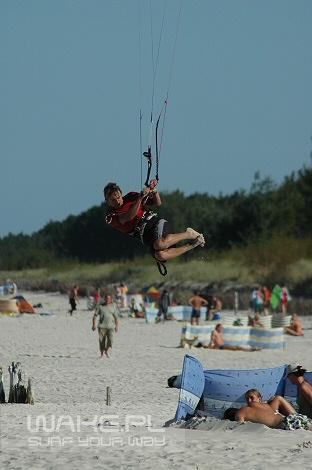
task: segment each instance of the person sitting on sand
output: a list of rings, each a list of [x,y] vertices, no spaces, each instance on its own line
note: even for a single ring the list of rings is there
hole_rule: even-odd
[[[220,322],[215,327],[214,331],[211,333],[211,337],[209,345],[205,348],[212,349],[228,350],[237,351],[251,351],[260,350],[260,348],[253,348],[255,349],[240,347],[242,346],[233,346],[225,345],[225,344],[223,336],[223,326]]]
[[[291,321],[290,326],[286,327],[285,329],[285,333],[295,336],[304,336],[304,333],[300,317],[295,313],[294,313],[291,318]]]
[[[257,311],[253,317],[250,315],[248,315],[248,325],[254,327],[259,327],[263,328],[265,326],[261,323],[261,319],[259,314]]]
[[[212,299],[212,303],[209,314],[208,318],[209,322],[211,320],[221,320],[221,313],[223,304],[222,303],[221,299],[215,296]]]
[[[99,316],[98,327],[100,353],[101,357],[104,357],[104,353],[108,358],[112,348],[113,342],[114,330],[117,334],[119,327],[119,311],[117,305],[113,301],[111,294],[106,294],[104,298],[104,304],[100,303],[96,305],[92,321],[92,330],[95,331],[96,327],[96,317]]]
[[[246,422],[250,422],[263,424],[271,428],[275,428],[289,430],[303,429],[312,431],[312,422],[307,416],[297,413],[290,403],[284,398],[280,396],[276,396],[267,403],[263,402],[261,394],[257,389],[250,389],[244,394],[248,405],[239,409],[235,408],[230,408],[225,411],[223,418],[242,423]]]
[[[306,371],[301,365],[295,365],[288,365],[288,377],[290,381],[298,387],[298,397],[297,401],[299,408],[299,412],[305,414],[310,418],[312,418],[312,385],[305,379],[304,375]]]
[[[211,334],[211,338],[208,347],[212,349],[223,349],[225,348],[223,334],[223,327],[221,323],[218,323],[215,327],[214,331]]]
[[[194,295],[188,300],[188,304],[192,306],[191,320],[191,324],[194,325],[199,325],[200,316],[201,312],[201,307],[208,305],[208,302],[204,298],[199,295],[197,291],[194,291]]]

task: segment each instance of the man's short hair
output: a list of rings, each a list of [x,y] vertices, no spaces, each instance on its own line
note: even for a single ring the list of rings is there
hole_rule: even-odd
[[[262,400],[262,396],[259,390],[254,388],[253,389],[249,389],[245,394],[245,398],[247,401],[247,399],[250,395],[255,394],[261,399],[259,400]]]
[[[223,416],[223,419],[226,419],[231,421],[235,421],[236,419],[236,414],[238,410],[238,408],[231,407],[231,408],[226,409]]]
[[[114,182],[110,182],[105,186],[103,191],[105,200],[107,200],[110,195],[111,194],[118,191],[121,192],[122,192],[120,187],[115,183]]]

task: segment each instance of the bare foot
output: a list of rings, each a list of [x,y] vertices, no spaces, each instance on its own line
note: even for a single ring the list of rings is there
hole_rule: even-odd
[[[199,246],[204,247],[205,243],[205,240],[203,234],[201,234],[190,227],[189,226],[186,230],[186,232],[190,233],[190,238],[193,240],[199,240],[199,243],[195,244],[195,246]]]
[[[205,246],[205,239],[203,235],[204,234],[200,234],[200,238],[201,242],[200,246],[203,247]]]
[[[185,230],[190,234],[190,239],[196,239],[199,235],[200,237],[200,233],[194,230],[193,228],[189,227]]]
[[[191,242],[192,247],[194,248],[198,246],[199,246],[203,247],[204,245],[203,241],[200,235],[198,237]]]

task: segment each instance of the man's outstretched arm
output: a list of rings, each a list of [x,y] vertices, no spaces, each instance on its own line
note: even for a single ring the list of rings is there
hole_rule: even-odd
[[[149,188],[150,188],[150,196],[146,204],[159,206],[161,205],[161,200],[160,195],[157,189],[158,182],[156,179],[152,179],[154,180],[151,180]]]

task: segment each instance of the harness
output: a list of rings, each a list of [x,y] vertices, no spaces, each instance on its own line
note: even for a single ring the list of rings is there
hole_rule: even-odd
[[[150,210],[149,210],[144,213],[144,214],[140,221],[133,232],[129,234],[129,235],[140,238],[142,244],[144,244],[143,238],[144,234],[144,231],[148,222],[158,215],[154,212]],[[153,255],[154,258],[156,262],[159,272],[162,276],[166,276],[167,274],[167,269],[165,265],[165,262],[160,261]]]
[[[145,211],[143,216],[135,228],[133,232],[129,233],[129,235],[140,238],[140,239],[143,245],[144,243],[143,241],[144,231],[148,222],[152,219],[158,215],[154,212],[150,210],[146,210],[148,211]]]
[[[138,223],[133,231],[127,234],[140,239],[142,244],[144,244],[143,238],[145,229],[149,221],[156,217],[157,217],[157,213],[150,210],[144,212],[143,216]],[[166,263],[156,259],[155,255],[153,255],[156,262],[159,273],[163,276],[167,276],[167,269],[164,263]],[[113,211],[107,213],[105,217],[106,223],[110,224],[113,216],[116,215]]]

